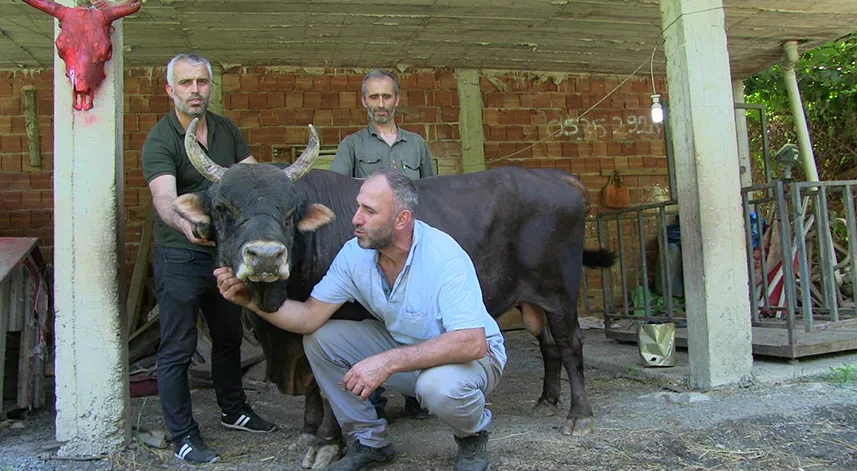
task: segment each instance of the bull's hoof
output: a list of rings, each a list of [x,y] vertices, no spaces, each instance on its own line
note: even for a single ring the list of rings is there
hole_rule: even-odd
[[[342,448],[338,442],[330,443],[324,443],[319,441],[314,437],[310,436],[313,441],[306,446],[306,452],[301,462],[301,468],[306,469],[326,469],[332,463],[340,458],[342,453]]]
[[[325,469],[334,462],[338,460],[342,455],[342,450],[338,443],[334,443],[332,444],[324,445],[319,448],[316,454],[315,462],[312,467],[312,469]]]
[[[557,404],[553,404],[543,399],[539,399],[539,400],[532,410],[531,415],[534,417],[543,418],[557,416],[562,414]]]
[[[301,463],[301,469],[313,469],[316,460],[318,449],[318,445],[311,445],[307,450],[303,459]]]
[[[585,418],[569,419],[564,426],[562,431],[563,435],[570,435],[576,437],[581,437],[590,434],[594,428],[594,419],[591,417],[583,417]]]

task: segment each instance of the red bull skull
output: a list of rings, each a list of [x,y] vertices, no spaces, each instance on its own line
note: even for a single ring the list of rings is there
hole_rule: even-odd
[[[113,49],[110,37],[110,29],[113,21],[136,12],[142,5],[141,0],[132,0],[122,5],[111,5],[105,0],[92,0],[92,7],[67,7],[48,0],[22,0],[26,3],[58,19],[61,23],[61,31],[56,41],[57,52],[66,65],[66,73],[72,84],[74,96],[73,108],[77,110],[92,110],[94,93],[105,79],[104,64],[112,58]]]

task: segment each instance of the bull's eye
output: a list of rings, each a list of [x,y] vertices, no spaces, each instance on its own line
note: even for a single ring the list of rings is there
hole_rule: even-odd
[[[222,204],[217,204],[214,208],[216,218],[223,220],[231,220],[233,215],[232,210],[229,206]]]

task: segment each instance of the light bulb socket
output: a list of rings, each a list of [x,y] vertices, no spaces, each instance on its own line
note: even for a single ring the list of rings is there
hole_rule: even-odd
[[[651,118],[654,123],[659,123],[663,122],[664,118],[663,108],[660,102],[660,94],[654,94],[650,96],[652,100],[651,111]]]

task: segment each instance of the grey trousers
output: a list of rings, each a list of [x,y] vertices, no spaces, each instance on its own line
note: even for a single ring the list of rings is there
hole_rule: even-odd
[[[390,443],[386,428],[386,419],[379,419],[370,401],[366,401],[341,386],[343,377],[353,365],[364,359],[402,345],[392,338],[381,321],[374,320],[356,321],[330,320],[314,333],[303,337],[304,350],[322,392],[328,399],[335,416],[344,433],[366,446],[383,447]],[[502,374],[502,366],[493,356],[487,355],[481,359],[462,364],[443,365],[424,370],[394,374],[382,384],[386,389],[413,396],[443,423],[450,427],[456,436],[463,438],[484,430],[491,422],[491,412],[485,408],[485,397],[494,390]]]

